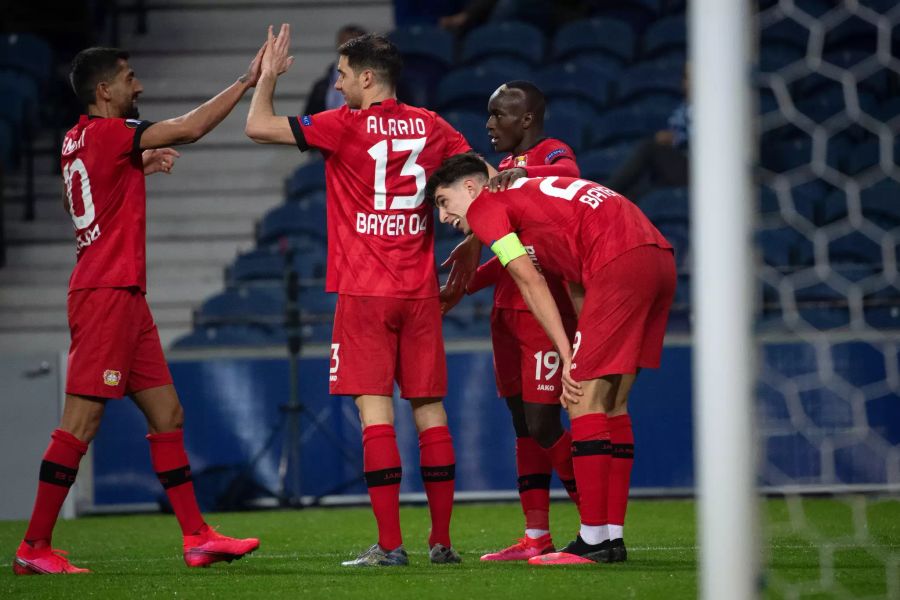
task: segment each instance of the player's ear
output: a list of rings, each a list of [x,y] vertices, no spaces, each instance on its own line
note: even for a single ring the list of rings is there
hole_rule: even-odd
[[[95,98],[97,101],[101,100],[109,100],[111,96],[109,89],[109,84],[105,81],[99,81],[95,88]]]
[[[525,112],[522,116],[521,121],[522,127],[526,129],[530,127],[534,121],[534,114],[531,112]]]

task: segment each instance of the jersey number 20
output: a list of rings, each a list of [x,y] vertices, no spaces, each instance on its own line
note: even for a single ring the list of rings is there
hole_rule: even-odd
[[[76,230],[80,230],[88,228],[93,222],[95,217],[95,209],[92,197],[90,181],[85,165],[80,158],[77,158],[69,164],[63,166],[63,174],[66,192],[70,210],[70,214],[73,220]],[[75,213],[74,192],[80,191],[81,198],[84,211],[80,216]],[[74,176],[76,172],[80,177],[80,190],[73,190]]]

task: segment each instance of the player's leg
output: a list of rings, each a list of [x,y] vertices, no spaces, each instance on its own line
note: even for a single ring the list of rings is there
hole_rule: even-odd
[[[452,549],[450,529],[455,487],[455,452],[442,400],[447,390],[447,372],[442,333],[442,325],[438,298],[401,301],[403,321],[398,336],[397,380],[402,396],[410,401],[419,437],[421,474],[428,501],[432,525],[429,536],[430,558],[433,563],[455,563],[460,561],[459,555]]]
[[[609,470],[607,519],[610,544],[610,562],[623,562],[627,557],[624,541],[624,525],[630,486],[630,478],[634,457],[634,440],[630,416],[628,412],[628,398],[637,374],[628,374],[621,377],[619,384],[615,390],[612,405],[608,407],[608,419],[612,449],[612,457]]]
[[[44,454],[40,467],[38,488],[31,518],[23,540],[16,554],[13,569],[18,574],[75,573],[88,571],[73,566],[64,558],[52,552],[51,541],[53,530],[62,506],[76,477],[80,462],[97,432],[105,407],[106,399],[85,397],[67,394],[60,426],[52,433],[50,443]]]
[[[189,460],[185,448],[183,427],[184,413],[163,353],[157,329],[144,296],[137,293],[133,299],[133,313],[139,325],[127,382],[127,390],[134,403],[144,415],[148,426],[148,440],[152,466],[171,504],[183,536],[183,557],[188,567],[204,567],[216,562],[238,559],[258,548],[260,542],[256,538],[239,539],[222,536],[205,523],[196,499]]]
[[[392,399],[397,350],[396,330],[400,323],[395,299],[388,298],[339,295],[336,309],[332,341],[332,362],[330,372],[330,394],[352,396],[358,408],[362,427],[363,467],[372,508],[378,528],[378,542],[360,554],[356,559],[343,562],[343,566],[399,566],[409,564],[402,542],[399,511],[399,493],[402,476],[401,461],[394,428],[394,415]]]

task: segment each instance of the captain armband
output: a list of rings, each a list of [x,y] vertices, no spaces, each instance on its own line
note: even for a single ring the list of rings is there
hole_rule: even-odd
[[[497,256],[502,266],[506,267],[509,262],[519,257],[528,254],[515,232],[511,232],[495,242],[491,245],[491,249]]]

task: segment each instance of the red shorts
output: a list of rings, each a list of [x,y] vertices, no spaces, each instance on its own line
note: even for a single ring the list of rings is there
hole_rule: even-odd
[[[676,272],[673,251],[649,245],[635,248],[616,258],[605,266],[590,280],[585,283],[585,299],[573,345],[575,351],[571,373],[575,380],[583,381],[613,374],[634,374],[638,368],[658,368],[670,308],[673,301],[676,283]]]
[[[144,294],[137,288],[97,288],[71,291],[68,295],[68,318],[71,335],[71,343],[68,358],[66,394],[107,398],[118,398],[147,389],[172,384],[172,379],[162,349],[158,332]]]
[[[371,395],[392,396],[395,379],[404,398],[441,398],[447,394],[447,366],[442,334],[442,323],[438,298],[414,299],[342,295],[338,297],[333,330],[330,376],[330,393],[334,395]]]
[[[504,309],[494,307],[491,317],[491,328],[496,382],[499,396],[506,398],[521,395],[524,402],[543,404],[558,404],[561,391],[561,366],[558,353],[537,319],[527,310]],[[562,314],[563,324],[571,340],[577,325],[574,316]]]

